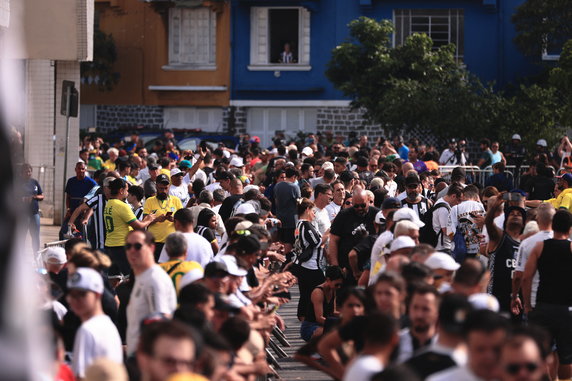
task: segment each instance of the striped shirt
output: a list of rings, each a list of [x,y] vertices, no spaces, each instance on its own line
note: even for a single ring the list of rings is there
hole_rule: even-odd
[[[143,219],[144,215],[143,210],[144,210],[143,206],[141,206],[138,208],[133,210],[134,213],[137,219],[137,220],[141,221]]]
[[[422,196],[421,195],[422,198],[420,202],[416,203],[412,203],[408,202],[407,198],[403,199],[402,201],[402,205],[403,207],[407,207],[415,211],[415,213],[419,216],[420,220],[422,220],[423,222],[424,215],[428,212],[431,207],[431,203],[430,202],[426,197]]]
[[[86,201],[87,206],[93,210],[93,214],[92,221],[94,227],[95,235],[95,242],[91,242],[93,248],[98,249],[103,249],[105,245],[105,240],[106,234],[104,220],[104,208],[107,201],[103,193],[98,190],[95,196]]]

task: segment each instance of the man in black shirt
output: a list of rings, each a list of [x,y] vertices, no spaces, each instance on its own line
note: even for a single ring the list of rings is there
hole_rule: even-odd
[[[437,339],[436,343],[431,345],[427,348],[405,362],[405,365],[417,373],[421,379],[425,379],[435,373],[462,364],[458,362],[458,351],[463,343],[462,328],[465,317],[472,311],[472,306],[465,296],[453,294],[446,294],[442,299],[439,309]]]
[[[367,193],[361,189],[353,193],[353,207],[341,210],[333,221],[331,228],[330,240],[328,258],[330,265],[338,265],[346,270],[346,281],[350,284],[355,284],[356,281],[353,276],[352,271],[349,265],[348,255],[351,249],[367,234],[376,234],[375,217],[379,210],[369,205]]]
[[[230,181],[230,191],[229,191],[231,195],[224,200],[219,210],[219,214],[224,222],[225,221],[232,216],[234,210],[236,210],[237,204],[242,200],[243,194],[243,186],[242,182],[239,178],[235,178]]]
[[[414,210],[419,217],[420,220],[423,220],[424,216],[429,210],[432,206],[432,202],[422,195],[422,190],[421,181],[419,177],[416,173],[409,173],[405,179],[405,186],[406,198],[402,200],[403,207],[407,207]]]

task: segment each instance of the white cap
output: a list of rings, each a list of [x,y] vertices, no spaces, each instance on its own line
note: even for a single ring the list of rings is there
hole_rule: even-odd
[[[476,310],[482,309],[486,309],[490,310],[494,312],[499,312],[500,306],[498,300],[492,295],[485,293],[477,293],[469,296],[468,300]]]
[[[321,168],[325,170],[330,169],[334,169],[334,166],[332,162],[327,161],[323,163]]]
[[[242,230],[246,230],[250,228],[253,224],[251,221],[246,220],[238,223],[235,227],[235,231]]]
[[[407,236],[400,236],[396,238],[395,238],[391,244],[390,247],[390,252],[394,252],[401,249],[406,248],[411,248],[416,246],[415,242],[411,237]]]
[[[521,140],[521,138],[519,134],[515,134],[512,136],[512,140]]]
[[[247,271],[243,269],[238,267],[236,259],[236,257],[231,255],[224,255],[220,257],[219,261],[224,263],[227,267],[228,272],[230,275],[237,276],[245,276],[247,273]]]
[[[302,150],[301,154],[307,156],[312,156],[313,154],[314,153],[312,148],[310,147],[304,147]]]
[[[451,256],[445,253],[439,252],[435,252],[428,257],[424,263],[426,265],[433,270],[440,269],[451,271],[456,271],[461,265],[455,261]]]
[[[182,275],[184,276],[180,279],[179,286],[179,290],[188,285],[204,277],[204,272],[202,268],[195,268]]]
[[[414,210],[407,207],[405,207],[395,211],[393,218],[393,221],[396,223],[402,220],[408,220],[414,223],[421,228],[421,227],[425,226],[424,222],[422,222],[417,214]]]
[[[248,202],[245,202],[238,206],[238,207],[235,212],[235,214],[245,214],[256,213],[256,210],[252,204]]]
[[[230,158],[231,155],[229,151],[225,150],[223,150],[223,156],[227,158]]]
[[[61,247],[49,247],[43,254],[43,261],[49,264],[65,264],[67,261],[66,252],[65,254],[65,249]]]
[[[287,149],[288,151],[293,150],[297,151],[298,149],[298,148],[295,144],[291,144],[287,146]]]
[[[81,290],[94,292],[98,294],[102,294],[104,290],[103,280],[101,275],[96,271],[90,268],[83,268],[79,267],[81,268],[77,268],[75,273],[68,277],[67,284],[68,289],[77,289]]]
[[[380,225],[385,222],[385,218],[381,210],[375,215],[374,220],[374,221],[376,224],[380,224]]]
[[[243,167],[244,165],[243,159],[240,157],[234,156],[230,161],[229,166],[238,167]]]
[[[547,147],[547,143],[545,139],[539,139],[536,144],[537,145],[544,147]]]
[[[258,189],[260,189],[258,185],[250,184],[246,186],[243,189],[243,193],[245,193],[252,189],[260,190]]]
[[[184,173],[178,168],[174,168],[170,170],[170,175],[171,177],[179,174]]]

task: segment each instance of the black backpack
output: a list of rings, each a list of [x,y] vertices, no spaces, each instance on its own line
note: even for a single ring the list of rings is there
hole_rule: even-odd
[[[430,245],[436,247],[437,243],[441,240],[441,245],[443,242],[443,233],[441,229],[437,234],[433,228],[433,215],[435,211],[440,208],[445,208],[450,212],[450,206],[444,203],[438,203],[428,210],[423,217],[423,222],[426,224],[420,229],[419,236],[419,241]]]

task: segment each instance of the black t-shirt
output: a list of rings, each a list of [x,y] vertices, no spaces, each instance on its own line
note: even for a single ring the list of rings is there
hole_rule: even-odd
[[[203,226],[198,226],[195,228],[195,232],[203,237],[210,243],[212,243],[216,238],[215,234],[211,228]]]
[[[404,364],[418,375],[423,380],[435,373],[436,373],[458,365],[449,355],[432,351],[425,351],[407,360]]]
[[[529,195],[528,199],[533,200],[546,200],[552,198],[552,193],[555,187],[555,183],[553,179],[545,176],[533,176],[530,180],[529,184],[530,188],[528,191]]]
[[[238,201],[242,198],[242,195],[230,195],[229,197],[225,198],[225,199],[221,205],[220,209],[218,214],[220,215],[222,220],[225,221],[229,218],[230,218],[234,207]]]
[[[365,215],[362,216],[358,215],[355,209],[352,207],[340,211],[334,220],[331,226],[331,233],[339,237],[338,248],[338,260],[340,268],[349,268],[348,255],[351,249],[359,243],[361,239],[365,236],[365,232],[371,235],[376,234],[374,219],[379,210],[374,207],[370,207]]]
[[[361,240],[359,242],[356,246],[352,249],[355,250],[358,256],[358,267],[362,270],[366,264],[368,266],[371,255],[371,251],[374,244],[378,236],[379,235],[373,234],[375,235],[369,235]]]
[[[507,234],[503,232],[503,236],[497,249],[490,253],[489,262],[489,270],[491,274],[491,280],[488,286],[487,292],[493,295],[498,299],[501,311],[510,312],[510,306],[512,287],[512,273],[516,265],[516,256],[520,243],[514,240]]]

